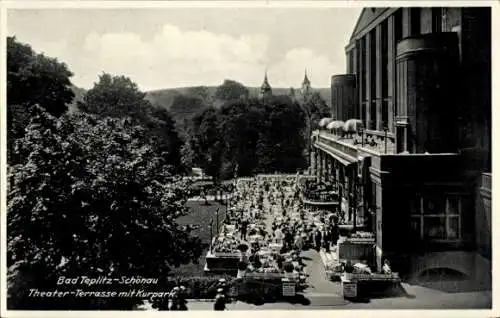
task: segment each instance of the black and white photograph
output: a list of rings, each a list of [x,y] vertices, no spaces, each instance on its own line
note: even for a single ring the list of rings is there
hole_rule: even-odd
[[[348,310],[395,310],[482,309],[485,318],[493,308],[492,189],[492,62],[493,14],[498,8],[491,3],[470,1],[470,6],[450,6],[445,0],[426,7],[409,1],[400,6],[382,7],[359,1],[273,5],[273,0],[250,5],[227,2],[217,5],[131,5],[134,1],[117,5],[86,5],[83,0],[76,6],[2,4],[2,76],[6,117],[2,130],[2,232],[2,317],[17,317],[21,311],[46,317],[45,311],[122,311],[138,313],[169,311],[332,310],[332,317]]]

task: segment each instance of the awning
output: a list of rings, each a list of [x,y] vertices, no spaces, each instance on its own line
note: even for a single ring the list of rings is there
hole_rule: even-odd
[[[355,133],[356,132],[361,128],[363,128],[363,123],[361,120],[357,119],[350,119],[345,122],[344,127],[343,126],[344,131],[349,132]]]
[[[318,125],[321,127],[326,127],[329,123],[333,121],[333,118],[323,118],[319,121]]]
[[[330,130],[339,129],[343,128],[345,123],[343,121],[335,120],[331,122],[325,127]]]

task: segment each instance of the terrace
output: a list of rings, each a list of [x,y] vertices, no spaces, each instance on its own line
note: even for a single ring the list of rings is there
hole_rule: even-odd
[[[366,130],[361,129],[357,132],[349,132],[326,130],[318,130],[313,132],[313,136],[319,144],[334,149],[350,156],[350,157],[357,158],[359,149],[360,150],[376,155],[396,154],[395,135],[387,131],[382,132],[378,131]]]

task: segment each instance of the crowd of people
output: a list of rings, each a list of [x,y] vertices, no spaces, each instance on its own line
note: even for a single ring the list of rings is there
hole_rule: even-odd
[[[308,211],[303,205],[301,199],[301,190],[295,178],[248,178],[239,180],[231,197],[230,208],[227,213],[221,231],[214,241],[212,249],[214,255],[224,257],[228,254],[239,254],[239,261],[237,271],[238,278],[242,279],[259,275],[276,275],[293,279],[298,285],[305,284],[305,278],[304,265],[300,256],[302,251],[312,248],[318,251],[323,248],[327,251],[336,244],[339,237],[339,216],[329,211]]]

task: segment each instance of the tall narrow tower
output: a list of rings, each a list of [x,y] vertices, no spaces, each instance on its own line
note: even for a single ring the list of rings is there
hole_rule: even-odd
[[[259,96],[262,100],[262,98],[266,98],[272,96],[272,90],[270,85],[268,81],[267,73],[267,69],[266,68],[265,74],[264,81],[261,87],[260,93]]]
[[[304,80],[303,80],[301,88],[301,94],[304,99],[307,99],[310,95],[312,92],[310,79],[309,81],[307,74],[307,70],[305,70]]]

